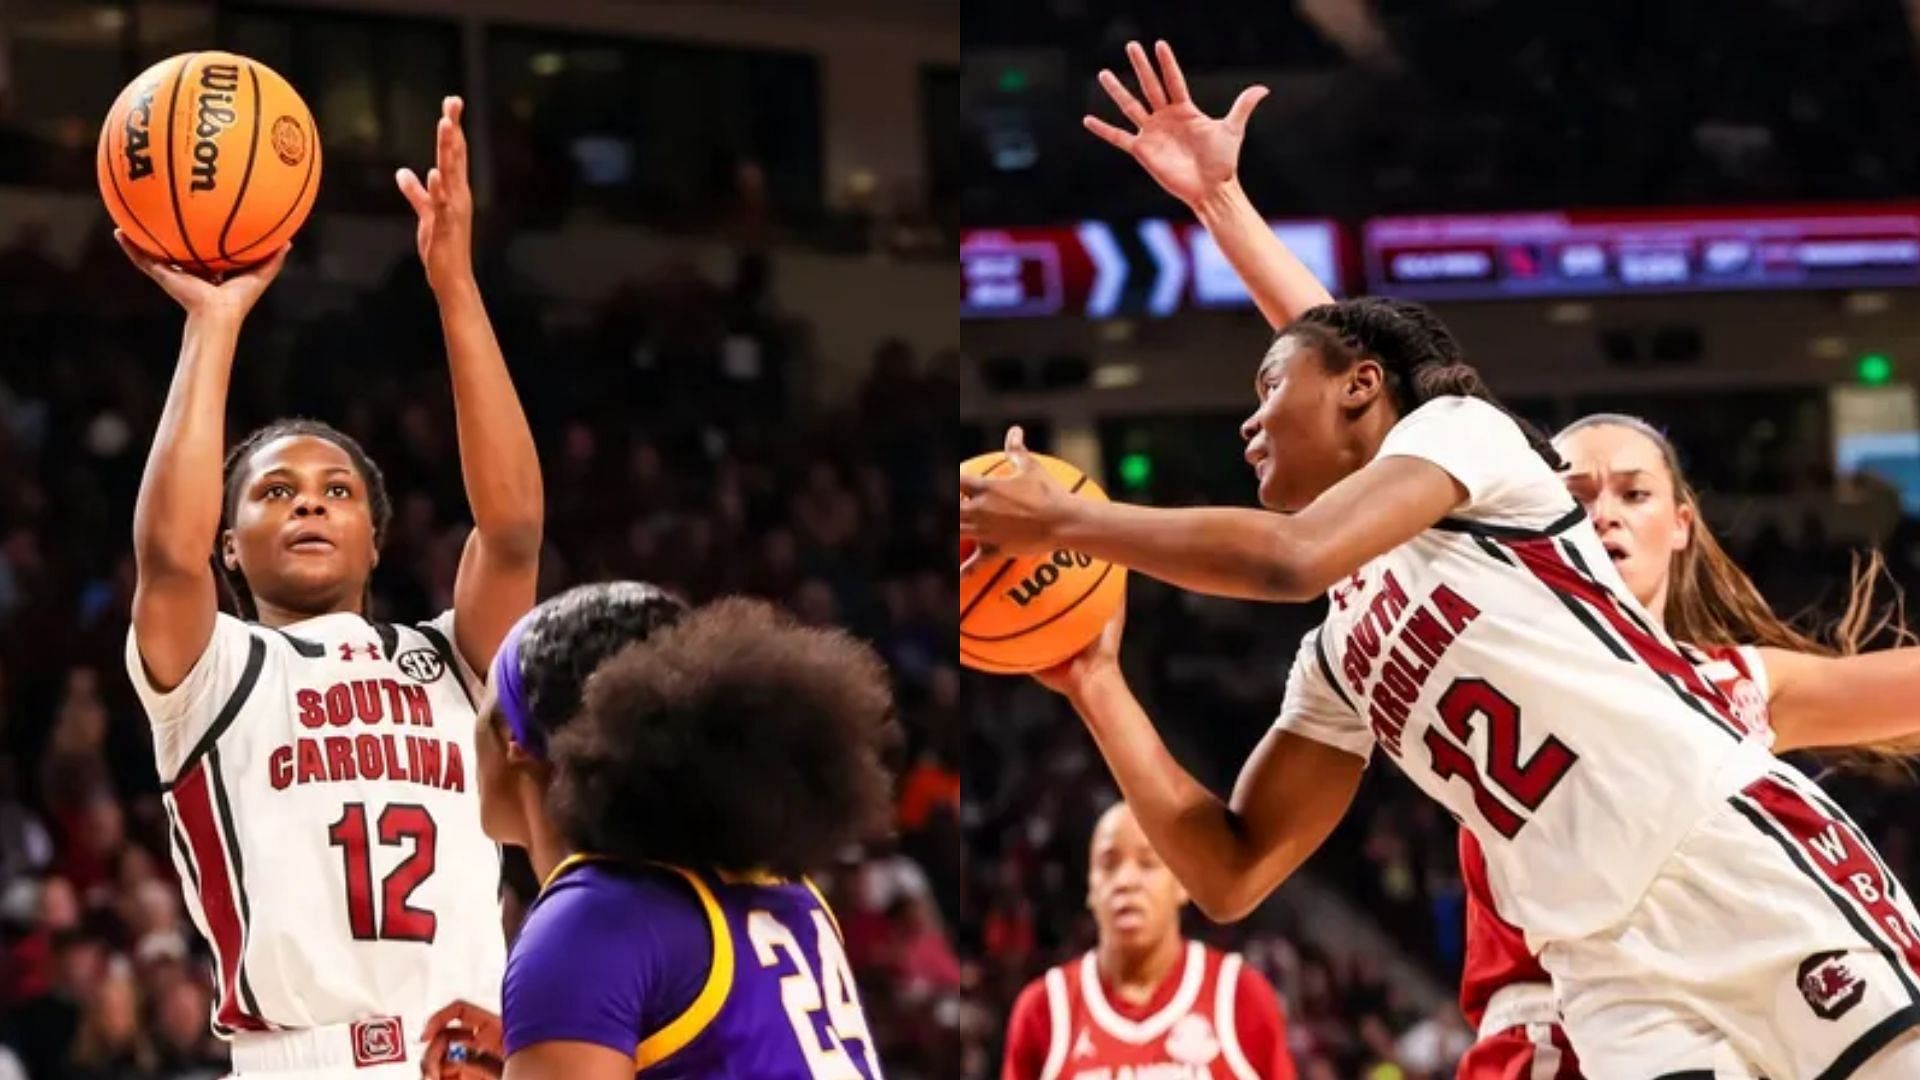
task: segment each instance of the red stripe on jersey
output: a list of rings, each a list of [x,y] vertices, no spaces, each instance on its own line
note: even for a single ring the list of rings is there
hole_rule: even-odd
[[[226,1028],[237,1030],[267,1030],[267,1024],[241,1010],[237,988],[245,935],[229,873],[227,855],[211,801],[206,758],[197,761],[172,787],[170,793],[192,857],[199,870],[198,897],[210,931],[219,973],[219,1000],[214,1020]]]
[[[1535,576],[1554,591],[1583,603],[1602,618],[1641,660],[1658,673],[1674,680],[1689,698],[1698,703],[1705,714],[1738,739],[1741,726],[1735,721],[1730,704],[1716,686],[1710,685],[1676,649],[1658,639],[1627,616],[1612,593],[1568,563],[1551,538],[1505,542]]]
[[[1462,827],[1459,832],[1458,853],[1465,897],[1466,933],[1460,999],[1461,1010],[1471,1028],[1478,1029],[1494,993],[1510,985],[1550,982],[1550,977],[1526,944],[1523,933],[1498,914],[1488,879],[1484,852],[1472,832]]]
[[[1864,921],[1873,941],[1892,961],[1895,954],[1905,959],[1909,979],[1920,973],[1920,927],[1911,926],[1888,892],[1898,887],[1883,872],[1875,855],[1860,842],[1849,823],[1835,819],[1793,787],[1771,776],[1762,776],[1742,792],[1760,806],[1797,844],[1810,864],[1835,890],[1854,901],[1866,914]]]
[[[1546,1068],[1553,1080],[1583,1080],[1578,1060],[1561,1025],[1540,1023],[1509,1028],[1474,1043],[1457,1065],[1453,1080],[1540,1080]]]

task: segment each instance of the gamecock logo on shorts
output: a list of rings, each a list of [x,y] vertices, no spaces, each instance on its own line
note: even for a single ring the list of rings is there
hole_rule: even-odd
[[[355,1065],[359,1067],[406,1061],[400,1021],[392,1016],[370,1020],[357,1022],[351,1028]]]
[[[401,654],[395,662],[402,672],[417,682],[428,683],[438,680],[444,672],[445,665],[437,653],[429,649],[413,649]]]
[[[1798,983],[1800,991],[1816,1015],[1826,1020],[1834,1020],[1843,1015],[1863,999],[1866,985],[1864,979],[1856,974],[1845,964],[1842,951],[1832,951],[1812,955],[1802,962],[1798,970]]]

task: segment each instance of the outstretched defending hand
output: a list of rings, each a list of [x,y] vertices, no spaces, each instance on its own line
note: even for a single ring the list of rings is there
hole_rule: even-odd
[[[154,258],[131,243],[122,230],[115,229],[114,238],[134,265],[153,280],[192,316],[224,316],[238,320],[244,318],[282,269],[292,246],[288,244],[262,262],[224,275],[216,282]]]
[[[419,218],[416,236],[417,249],[431,286],[435,290],[472,277],[472,231],[473,203],[468,176],[468,150],[461,123],[465,103],[456,95],[443,99],[443,112],[436,129],[436,166],[429,170],[424,185],[412,170],[404,167],[395,172],[397,185]]]
[[[1024,444],[1023,430],[1017,426],[1008,429],[1004,450],[1014,466],[1010,474],[996,477],[961,476],[960,532],[964,542],[969,539],[979,545],[972,553],[975,559],[987,549],[1010,555],[1042,553],[1058,547],[1057,536],[1077,507],[1077,502],[1048,471],[1035,465]]]
[[[1251,112],[1269,91],[1258,84],[1243,90],[1223,119],[1209,118],[1193,103],[1182,72],[1168,43],[1156,42],[1159,74],[1139,42],[1128,42],[1127,54],[1147,102],[1144,106],[1109,69],[1100,71],[1098,81],[1137,132],[1130,133],[1089,114],[1082,121],[1090,132],[1131,155],[1167,191],[1191,207],[1236,178],[1239,152]]]

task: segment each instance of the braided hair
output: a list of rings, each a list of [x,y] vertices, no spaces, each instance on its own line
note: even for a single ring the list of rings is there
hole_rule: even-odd
[[[1401,417],[1434,398],[1449,396],[1473,397],[1489,403],[1514,420],[1535,452],[1555,471],[1563,470],[1566,464],[1543,432],[1499,403],[1447,327],[1431,310],[1420,304],[1379,297],[1366,297],[1312,307],[1279,331],[1279,337],[1293,337],[1317,350],[1328,373],[1339,374],[1364,357],[1376,360],[1385,372],[1387,389]]]
[[[325,422],[304,418],[283,418],[259,427],[230,449],[223,466],[222,534],[232,528],[247,463],[260,447],[284,437],[313,437],[330,442],[345,452],[366,484],[375,551],[383,544],[392,515],[391,501],[383,473],[356,439]],[[240,568],[226,566],[221,536],[216,536],[213,561],[224,595],[241,618],[251,621],[258,618],[257,604]],[[371,580],[362,593],[362,611],[371,607]]]

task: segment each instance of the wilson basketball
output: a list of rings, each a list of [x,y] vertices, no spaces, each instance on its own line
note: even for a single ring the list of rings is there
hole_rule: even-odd
[[[263,260],[287,242],[307,220],[321,177],[321,147],[311,115],[304,101],[280,75],[257,61],[225,52],[205,51],[178,55],[151,66],[124,89],[110,109],[100,132],[96,166],[98,185],[112,219],[134,245],[153,256],[203,275],[228,271]]]
[[[1026,674],[1066,662],[1095,639],[1124,600],[1126,569],[1072,551],[1060,550],[1043,555],[983,558],[964,574],[960,583],[960,656],[963,664],[978,671],[1002,674]],[[1030,456],[1079,497],[1106,501],[1105,492],[1086,473],[1066,462],[1040,453]],[[996,452],[971,458],[960,466],[963,475],[994,476],[1012,468],[1006,454]],[[962,543],[962,558],[970,553],[971,543]]]

